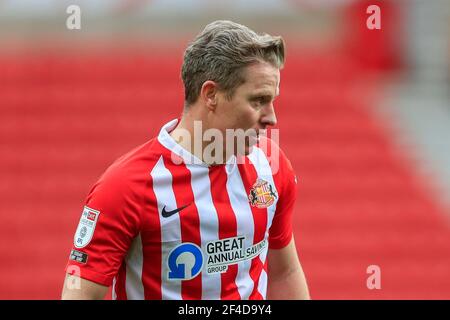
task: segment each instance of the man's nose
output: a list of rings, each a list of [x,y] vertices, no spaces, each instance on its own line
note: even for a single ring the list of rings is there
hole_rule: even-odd
[[[275,126],[277,122],[276,116],[274,108],[273,103],[269,103],[263,110],[263,113],[261,117],[261,123],[265,125],[266,126]]]

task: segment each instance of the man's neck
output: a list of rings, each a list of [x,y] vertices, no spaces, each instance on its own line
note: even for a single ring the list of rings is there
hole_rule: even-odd
[[[203,158],[203,154],[202,150],[204,150],[203,141],[203,128],[200,133],[199,130],[195,130],[195,122],[197,121],[203,125],[203,121],[187,112],[183,114],[180,120],[175,129],[170,132],[170,136],[174,139],[176,143],[202,161],[206,163]],[[195,141],[201,141],[200,145],[202,148],[195,147]]]
[[[212,142],[203,140],[205,130],[209,129],[207,122],[201,119],[203,117],[195,116],[189,113],[184,113],[181,118],[175,129],[170,132],[170,136],[174,139],[176,143],[207,165],[212,165],[223,164],[224,162],[225,155],[222,155],[220,162],[215,159],[205,159],[204,149]]]

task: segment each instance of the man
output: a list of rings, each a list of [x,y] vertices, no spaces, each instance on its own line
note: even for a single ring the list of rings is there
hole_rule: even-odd
[[[280,70],[284,63],[284,44],[282,38],[258,34],[246,27],[229,21],[217,21],[208,25],[186,49],[182,69],[182,77],[185,87],[185,105],[182,117],[163,126],[157,138],[153,139],[118,159],[104,174],[89,193],[74,239],[74,244],[66,269],[67,273],[62,299],[100,299],[104,297],[109,286],[113,284],[113,299],[310,299],[305,278],[298,259],[292,232],[292,216],[296,193],[296,177],[289,162],[273,141],[262,137],[265,129],[276,124],[273,102],[279,92]],[[237,133],[245,131],[244,140]]]

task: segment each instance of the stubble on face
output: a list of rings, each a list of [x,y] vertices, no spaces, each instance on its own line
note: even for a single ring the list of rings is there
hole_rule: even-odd
[[[236,89],[231,100],[227,100],[224,94],[221,96],[220,101],[219,122],[218,126],[224,133],[226,129],[241,130],[249,132],[245,139],[245,146],[238,146],[239,141],[235,139],[233,153],[247,155],[252,151],[252,147],[257,144],[260,131],[265,129],[270,123],[264,119],[266,104],[271,104],[275,98],[279,94],[280,74],[279,69],[266,62],[261,62],[247,67],[244,73],[245,82]]]

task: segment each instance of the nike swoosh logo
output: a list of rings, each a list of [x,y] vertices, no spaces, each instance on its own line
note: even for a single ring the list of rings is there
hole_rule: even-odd
[[[162,217],[167,218],[179,212],[189,206],[190,206],[191,203],[188,203],[190,204],[181,207],[174,210],[168,211],[166,211],[166,207],[165,205],[161,212]]]

